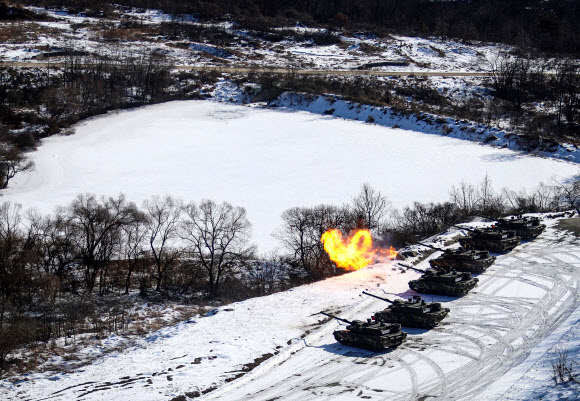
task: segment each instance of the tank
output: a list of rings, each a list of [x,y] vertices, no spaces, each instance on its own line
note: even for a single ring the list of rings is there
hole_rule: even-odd
[[[387,308],[380,312],[376,312],[374,316],[377,321],[388,323],[397,323],[405,327],[429,329],[433,328],[448,315],[450,309],[442,307],[440,303],[434,302],[428,303],[419,296],[414,296],[406,301],[398,300],[391,301],[363,291],[363,294],[375,297],[384,301],[391,303]]]
[[[336,340],[341,344],[345,345],[377,352],[386,348],[397,347],[408,337],[406,332],[401,331],[401,325],[375,321],[369,319],[365,322],[359,320],[349,321],[321,311],[320,313],[327,316],[347,323],[348,325],[345,330],[336,330],[333,334]]]
[[[444,250],[442,255],[429,261],[430,265],[434,268],[448,270],[452,269],[459,272],[478,273],[482,273],[495,262],[496,257],[491,255],[488,250],[476,250],[463,247],[455,249],[450,249]]]
[[[467,230],[471,232],[465,237],[459,238],[459,242],[462,246],[482,250],[487,250],[491,252],[503,253],[511,250],[520,244],[520,239],[513,230],[503,230],[496,227],[484,229],[476,229],[474,230],[463,227],[458,227]]]
[[[497,221],[496,226],[504,230],[511,230],[515,231],[517,235],[523,240],[530,240],[534,239],[542,233],[546,227],[543,223],[542,225],[539,218],[517,218],[513,217],[509,219],[502,218]]]
[[[424,275],[417,279],[409,282],[409,287],[413,290],[420,293],[432,294],[450,296],[463,296],[476,286],[479,280],[472,277],[470,273],[460,272],[450,269],[427,269]]]
[[[440,256],[429,261],[430,265],[435,269],[448,271],[453,269],[460,272],[477,273],[482,273],[495,262],[496,257],[490,255],[489,251],[485,250],[475,250],[463,247],[455,249],[443,249],[419,242],[419,244],[443,252]]]

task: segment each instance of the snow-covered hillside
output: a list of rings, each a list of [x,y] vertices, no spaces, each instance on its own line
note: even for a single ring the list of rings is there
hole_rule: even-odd
[[[550,358],[546,350],[559,341],[565,333],[578,325],[580,248],[579,239],[553,228],[553,221],[548,221],[549,228],[536,240],[523,244],[508,254],[498,256],[495,264],[479,277],[479,286],[464,298],[428,297],[442,302],[451,309],[450,315],[434,330],[405,329],[410,333],[407,342],[395,350],[377,354],[336,344],[331,332],[344,324],[334,321],[326,323],[317,312],[323,310],[334,312],[345,318],[364,319],[386,306],[384,302],[360,295],[364,289],[392,298],[412,295],[406,283],[418,276],[415,272],[402,273],[395,263],[373,265],[366,269],[288,291],[225,306],[210,316],[201,316],[155,333],[122,352],[105,357],[90,365],[68,373],[35,373],[18,383],[0,382],[0,390],[6,400],[66,400],[80,398],[84,400],[186,400],[191,397],[225,400],[343,400],[357,399],[384,400],[504,400],[507,393],[510,400],[534,400],[534,388],[554,389],[550,377],[538,373],[537,365]],[[565,395],[578,390],[576,386],[557,387]],[[573,344],[565,335],[561,345]],[[571,349],[577,359],[578,347]],[[538,380],[531,388],[528,380]]]
[[[567,178],[577,173],[577,164],[528,156],[505,149],[494,148],[447,137],[384,127],[303,112],[237,106],[204,101],[183,101],[163,104],[108,115],[80,123],[74,135],[47,138],[31,156],[36,164],[36,172],[17,175],[1,198],[48,212],[58,205],[68,204],[80,191],[107,195],[126,194],[129,200],[140,202],[154,194],[170,194],[195,202],[208,198],[245,207],[254,226],[254,239],[262,252],[277,247],[277,242],[271,235],[281,223],[280,213],[289,208],[324,203],[337,204],[348,202],[359,190],[362,183],[367,182],[388,196],[396,207],[406,206],[414,201],[433,202],[447,200],[450,188],[463,180],[477,184],[487,173],[496,188],[508,187],[514,189],[535,187],[540,181],[550,182],[552,177]]]
[[[394,71],[488,71],[491,62],[500,51],[508,50],[508,46],[486,43],[463,43],[453,40],[396,36],[381,39],[370,33],[346,34],[336,32],[338,43],[318,45],[311,40],[299,40],[288,33],[325,33],[324,29],[299,26],[281,28],[286,33],[281,41],[268,41],[254,31],[238,28],[231,22],[203,23],[190,16],[179,17],[179,22],[199,29],[203,28],[221,31],[226,38],[230,35],[233,40],[228,44],[197,43],[193,42],[184,47],[182,41],[163,38],[154,30],[160,24],[174,20],[172,16],[156,10],[130,10],[119,7],[112,18],[98,18],[70,14],[66,11],[29,7],[34,11],[52,20],[46,21],[26,21],[25,29],[29,34],[16,40],[0,43],[0,61],[27,62],[47,61],[43,54],[70,48],[90,52],[108,53],[116,57],[152,50],[167,57],[168,61],[176,65],[219,65],[251,66],[294,67],[299,66],[322,70],[353,69],[368,63],[383,62],[387,60],[406,60],[410,65],[377,67],[381,70]],[[133,32],[118,36],[118,30],[124,26],[122,21],[131,21],[140,26],[142,32],[139,36]]]

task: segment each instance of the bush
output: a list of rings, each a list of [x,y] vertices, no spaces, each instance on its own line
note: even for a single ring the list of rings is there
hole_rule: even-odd
[[[570,382],[579,383],[577,373],[575,372],[576,366],[579,364],[575,360],[570,358],[568,350],[560,347],[557,347],[553,355],[551,363],[553,371],[553,378],[556,385],[563,382]]]

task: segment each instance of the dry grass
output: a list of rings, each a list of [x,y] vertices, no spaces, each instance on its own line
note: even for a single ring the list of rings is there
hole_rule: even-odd
[[[137,312],[125,315],[126,320],[130,322],[124,330],[119,332],[126,340],[105,349],[98,355],[90,356],[79,352],[86,347],[102,347],[101,339],[113,333],[107,332],[96,332],[97,328],[89,329],[84,334],[78,334],[73,338],[62,338],[45,343],[38,343],[32,344],[17,351],[16,356],[10,360],[10,369],[3,373],[6,377],[18,380],[20,375],[27,373],[48,371],[55,372],[66,372],[91,363],[102,356],[114,352],[119,352],[131,345],[133,341],[165,327],[169,327],[194,316],[204,314],[208,309],[202,305],[167,304],[160,307],[143,307]],[[54,361],[53,357],[60,357]]]
[[[44,26],[34,22],[25,22],[19,21],[17,22],[4,22],[0,24],[0,43],[8,43],[13,44],[29,42],[38,40],[39,36],[47,36],[58,37],[62,36],[63,31],[57,28]]]
[[[8,22],[0,25],[0,43],[20,43],[37,40],[38,36],[36,31],[28,29],[36,24],[31,24],[19,22]]]
[[[100,32],[100,39],[107,41],[138,41],[143,39],[144,34],[141,29],[133,28],[111,28]]]

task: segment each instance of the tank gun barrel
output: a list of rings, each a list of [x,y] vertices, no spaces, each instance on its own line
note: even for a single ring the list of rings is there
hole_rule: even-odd
[[[390,300],[389,299],[380,297],[376,295],[363,291],[362,293],[364,294],[378,299],[392,304],[394,302]]]
[[[401,263],[398,263],[399,265],[404,267],[408,269],[409,269],[422,273],[426,273],[426,271],[418,268],[412,267],[412,266]]]
[[[467,230],[471,232],[475,231],[474,229],[460,226],[458,225],[452,225],[452,227],[455,227],[461,229]]]
[[[420,242],[418,242],[419,245],[426,246],[426,247],[440,251],[445,251],[444,249],[430,245]]]
[[[488,216],[481,215],[477,216],[491,221],[496,221],[499,219],[492,218]]]
[[[352,322],[348,320],[341,318],[338,317],[321,311],[320,314],[322,314],[331,318],[333,318],[346,323],[348,324],[352,324]]]

